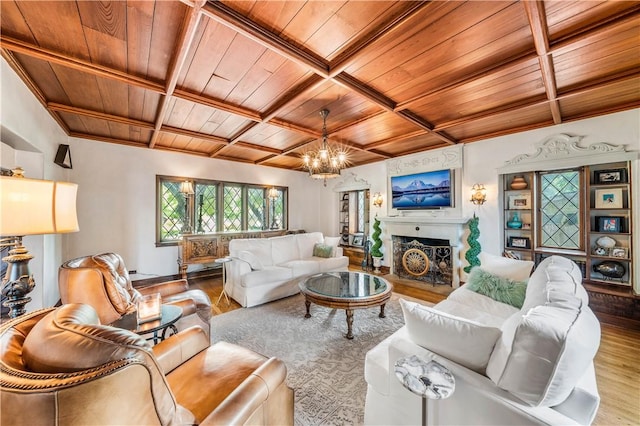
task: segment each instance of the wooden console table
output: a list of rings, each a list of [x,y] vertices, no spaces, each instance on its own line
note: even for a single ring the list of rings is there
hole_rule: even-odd
[[[179,256],[177,260],[180,274],[183,279],[187,279],[187,269],[189,264],[213,264],[215,260],[229,255],[229,243],[232,239],[245,238],[264,238],[284,235],[290,233],[298,233],[298,231],[277,230],[273,231],[264,231],[226,232],[222,233],[200,234],[184,234],[181,242],[179,246]]]

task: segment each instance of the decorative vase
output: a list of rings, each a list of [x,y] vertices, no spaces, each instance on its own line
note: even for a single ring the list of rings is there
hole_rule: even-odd
[[[380,269],[379,269],[381,265],[382,257],[378,257],[372,256],[373,263],[374,269],[374,273],[380,273]]]
[[[621,263],[616,261],[606,261],[592,266],[593,271],[598,272],[604,276],[608,278],[612,278],[621,279],[625,274],[626,270],[625,266]]]
[[[522,190],[527,188],[528,184],[525,180],[523,176],[515,176],[512,181],[510,185],[511,189],[516,190]]]
[[[511,220],[507,222],[507,227],[510,228],[514,229],[518,229],[522,228],[522,221],[520,220],[518,212],[514,212],[513,216]]]

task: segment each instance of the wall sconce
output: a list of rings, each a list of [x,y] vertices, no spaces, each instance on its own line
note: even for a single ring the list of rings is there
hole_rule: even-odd
[[[189,212],[189,200],[190,196],[194,194],[194,187],[192,181],[186,180],[181,183],[179,191],[184,195],[185,201],[185,218],[182,230],[182,234],[188,234],[192,233],[191,222]]]
[[[483,205],[486,200],[486,190],[483,184],[474,184],[471,189],[472,192],[470,201],[475,205]]]
[[[383,202],[383,198],[380,192],[376,192],[373,196],[373,205],[379,208],[382,206]]]
[[[3,305],[10,309],[9,316],[14,318],[26,313],[25,306],[32,298],[25,296],[35,288],[35,282],[27,264],[33,257],[22,244],[22,237],[28,235],[53,234],[75,232],[79,230],[76,211],[76,202],[77,184],[25,178],[22,168],[17,168],[12,171],[14,176],[1,176],[0,181],[0,237],[0,246],[5,247],[14,246],[3,260],[9,264],[2,282],[1,294],[7,298]]]

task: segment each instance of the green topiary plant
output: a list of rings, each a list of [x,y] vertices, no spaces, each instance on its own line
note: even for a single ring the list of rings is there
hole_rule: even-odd
[[[370,252],[372,257],[378,257],[382,258],[384,256],[380,250],[382,246],[382,241],[380,238],[381,232],[380,221],[375,217],[373,227],[374,231],[371,237],[374,243],[372,247]]]
[[[480,266],[480,261],[478,256],[481,251],[481,246],[478,240],[480,234],[479,227],[479,218],[474,214],[473,218],[468,221],[470,232],[467,240],[469,247],[465,255],[465,259],[468,261],[469,265],[463,268],[464,272],[469,273],[474,266]]]

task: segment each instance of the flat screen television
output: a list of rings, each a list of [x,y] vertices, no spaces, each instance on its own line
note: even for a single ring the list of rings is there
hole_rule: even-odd
[[[445,169],[414,174],[391,177],[392,201],[392,208],[400,210],[415,209],[435,209],[454,206],[452,178],[452,171],[449,169]]]

